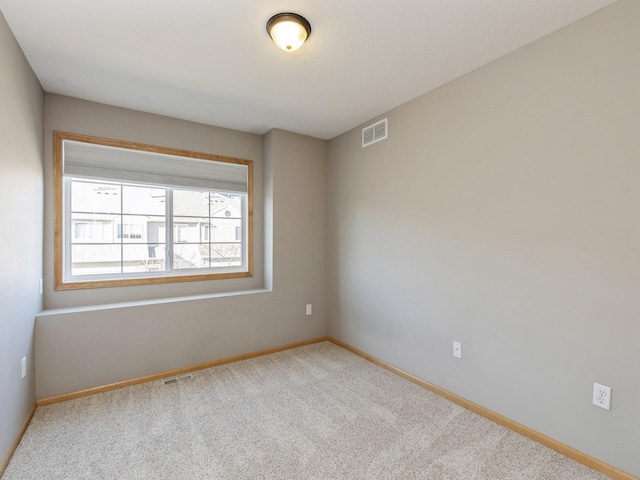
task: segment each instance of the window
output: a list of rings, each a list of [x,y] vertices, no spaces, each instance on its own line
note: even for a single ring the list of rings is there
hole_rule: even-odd
[[[55,286],[57,290],[245,277],[252,275],[251,228],[252,186],[252,165],[251,161],[56,132],[55,136],[54,167],[56,222],[55,235]]]

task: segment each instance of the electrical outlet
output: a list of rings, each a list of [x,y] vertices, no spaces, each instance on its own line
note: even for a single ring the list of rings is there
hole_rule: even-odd
[[[456,358],[462,358],[461,346],[461,342],[455,341],[453,341],[453,356]]]
[[[611,388],[607,386],[601,385],[597,383],[594,383],[593,394],[593,404],[603,409],[610,410],[611,396]]]
[[[23,357],[21,361],[21,378],[24,379],[26,375],[27,371],[26,366],[26,357]]]
[[[312,315],[312,304],[307,304],[306,307],[306,315]]]

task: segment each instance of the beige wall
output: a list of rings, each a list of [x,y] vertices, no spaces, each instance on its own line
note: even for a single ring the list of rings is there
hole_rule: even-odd
[[[42,274],[42,155],[43,91],[0,12],[0,246],[0,398],[0,464],[2,462],[34,402],[35,382],[33,344],[34,317],[42,305],[38,282]],[[27,376],[21,380],[21,360],[25,356],[27,360]]]
[[[360,127],[332,140],[329,147],[328,306],[331,334],[388,362],[635,475],[640,475],[640,381],[640,319],[640,1],[624,0],[375,119],[389,117],[389,140],[361,149]],[[590,405],[593,381],[613,387],[612,411],[608,412]],[[452,358],[452,340],[463,342],[463,359]]]
[[[320,336],[326,334],[324,257],[325,241],[327,142],[276,130],[263,137],[70,98],[47,94],[45,105],[45,306],[47,310],[36,318],[37,399],[119,381]],[[133,287],[56,292],[52,290],[53,237],[52,232],[52,133],[60,130],[243,158],[254,160],[254,182],[255,278]],[[314,304],[313,316],[305,316],[306,303]]]

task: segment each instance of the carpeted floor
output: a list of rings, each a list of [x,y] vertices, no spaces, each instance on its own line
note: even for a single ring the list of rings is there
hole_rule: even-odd
[[[194,379],[170,385],[154,382],[39,408],[1,480],[92,479],[407,479],[494,480],[498,479],[601,480],[608,478],[494,423],[464,409],[333,344],[325,342],[193,373]]]

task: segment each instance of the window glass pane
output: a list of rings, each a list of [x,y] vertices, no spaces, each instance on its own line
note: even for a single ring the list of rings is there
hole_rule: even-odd
[[[173,192],[173,213],[177,216],[188,216],[209,218],[209,192],[205,191],[175,189]]]
[[[124,185],[96,182],[74,182],[74,191],[78,197],[91,198],[90,204],[97,213],[81,211],[72,211],[72,243],[75,247],[72,254],[72,275],[116,274],[121,273],[142,273],[156,271],[166,271],[166,252],[164,246],[166,227],[165,207],[166,189],[146,186]],[[173,193],[173,253],[172,268],[177,270],[230,267],[242,265],[242,196],[213,192],[175,189]]]
[[[174,218],[173,240],[174,244],[179,243],[187,243],[191,241],[195,241],[199,238],[198,233],[199,224],[191,219],[179,218]]]
[[[237,194],[175,189],[173,193],[173,244],[174,257],[172,265],[175,270],[185,269],[218,268],[233,267],[242,265],[242,206],[243,196]]]
[[[85,275],[112,274],[121,272],[121,258],[120,245],[71,245],[71,275]]]
[[[242,210],[241,195],[233,194],[227,194],[212,192],[211,197],[211,216],[219,218],[241,218]]]
[[[165,216],[165,208],[166,192],[165,188],[157,188],[146,186],[123,185],[122,190],[123,202],[123,214],[130,214],[153,215]]]
[[[122,246],[123,256],[123,271],[126,273],[142,273],[158,271],[165,271],[165,254],[163,245],[158,245],[152,248],[147,244],[130,244]],[[156,255],[154,258],[150,255]]]
[[[120,213],[121,207],[121,188],[119,184],[108,182],[90,182],[74,179],[71,183],[71,210],[74,212],[87,212],[101,214]]]
[[[145,261],[145,265],[146,271],[152,272],[155,271],[166,271],[166,255],[165,244],[147,244],[147,258]]]
[[[164,262],[165,252],[166,229],[165,216],[159,216],[157,217],[149,216],[146,226],[146,237],[149,250],[149,258],[162,258]]]
[[[209,256],[210,248],[209,244],[204,243],[192,243],[188,244],[174,244],[174,254],[173,269],[188,269],[209,268],[210,262]]]
[[[146,243],[148,230],[149,218],[145,216],[123,215],[118,221],[116,228],[116,241],[124,243]]]
[[[211,218],[211,243],[227,243],[239,241],[237,236],[238,232],[238,229],[241,229],[241,220],[232,218]]]
[[[78,213],[72,213],[72,225],[71,240],[73,244],[82,243],[110,243],[111,236],[110,233],[110,223],[108,220],[100,219],[98,215]]]
[[[76,205],[77,209],[71,212],[70,234],[72,247],[71,258],[71,275],[94,275],[166,271],[166,252],[164,246],[166,238],[165,195],[165,188],[153,188],[146,186],[121,185],[113,183],[76,181],[72,180],[72,205]],[[122,212],[120,208],[126,204],[128,212]]]
[[[242,246],[238,243],[231,244],[211,244],[211,267],[220,267],[237,266],[241,265],[242,259]]]

